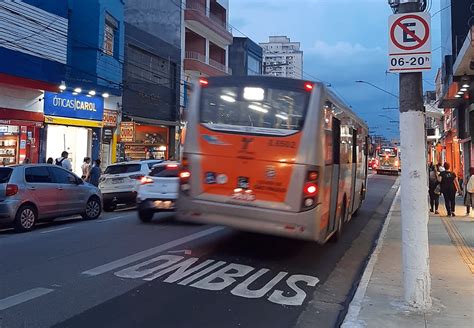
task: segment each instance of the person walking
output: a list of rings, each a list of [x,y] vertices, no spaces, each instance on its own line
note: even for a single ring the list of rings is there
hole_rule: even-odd
[[[72,166],[71,162],[68,158],[68,154],[69,155],[67,151],[63,151],[60,158],[57,158],[55,162],[57,166],[58,165],[61,166],[67,170],[72,172]]]
[[[91,158],[89,157],[85,157],[83,163],[81,167],[82,171],[82,176],[80,177],[84,180],[88,178],[89,173],[91,169]]]
[[[474,167],[471,167],[469,171],[469,176],[465,178],[466,182],[465,191],[464,204],[466,207],[466,216],[469,216],[471,208],[474,207]]]
[[[433,166],[432,162],[429,168],[429,188],[430,208],[430,212],[434,213],[435,214],[439,214],[438,208],[439,208],[440,186],[440,182],[439,184],[438,177],[439,173],[434,165]]]
[[[459,183],[455,173],[450,170],[450,164],[446,162],[444,165],[444,171],[440,173],[440,183],[441,191],[443,195],[445,201],[445,205],[447,212],[447,216],[455,216],[455,202],[456,192],[460,193]]]
[[[88,173],[88,178],[87,182],[97,187],[98,187],[99,183],[99,180],[102,173],[100,167],[101,161],[98,159],[94,161],[94,164],[90,170],[89,175]]]

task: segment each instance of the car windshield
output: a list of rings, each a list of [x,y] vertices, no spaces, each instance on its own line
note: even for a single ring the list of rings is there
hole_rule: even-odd
[[[119,174],[136,172],[140,171],[141,167],[141,164],[121,164],[117,165],[114,165],[107,167],[104,173],[107,174]]]
[[[179,170],[177,165],[161,165],[153,168],[149,175],[153,177],[178,177],[179,171]]]
[[[9,168],[0,168],[0,183],[6,183],[8,182],[13,171],[13,169]]]
[[[309,92],[259,87],[208,87],[202,89],[201,106],[201,114],[200,121],[210,128],[218,130],[255,130],[254,132],[282,133],[287,134],[293,131],[298,131],[302,129],[305,117],[306,109],[309,98]]]
[[[396,157],[397,156],[397,152],[396,149],[392,148],[386,148],[382,150],[380,154],[382,156]]]

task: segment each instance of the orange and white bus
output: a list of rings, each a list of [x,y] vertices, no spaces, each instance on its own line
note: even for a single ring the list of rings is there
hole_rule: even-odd
[[[347,106],[322,84],[300,80],[262,76],[230,77],[201,78],[195,86],[189,113],[182,162],[180,193],[177,206],[177,217],[182,220],[228,226],[243,230],[315,241],[323,243],[332,238],[337,240],[341,235],[343,225],[360,207],[365,196],[367,181],[367,153],[368,127]]]

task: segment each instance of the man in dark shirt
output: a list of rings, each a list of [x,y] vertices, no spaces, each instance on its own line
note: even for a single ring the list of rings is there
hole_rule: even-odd
[[[94,164],[89,173],[89,177],[88,182],[94,185],[94,186],[98,186],[99,182],[99,179],[101,175],[101,171],[100,167],[101,161],[98,159],[94,161]]]
[[[456,192],[460,192],[459,184],[457,179],[456,174],[450,171],[450,166],[449,162],[444,164],[445,171],[440,173],[440,183],[441,191],[443,195],[447,212],[447,216],[455,216],[455,200]]]

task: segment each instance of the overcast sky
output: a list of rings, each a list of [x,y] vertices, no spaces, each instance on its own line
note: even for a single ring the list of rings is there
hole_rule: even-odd
[[[234,27],[233,36],[247,36],[257,43],[268,41],[269,35],[286,35],[293,41],[299,41],[304,52],[304,78],[313,80],[312,76],[331,84],[333,88],[369,125],[371,129],[390,138],[394,137],[399,138],[398,125],[387,121],[398,120],[398,110],[383,109],[383,107],[399,107],[397,99],[366,84],[355,83],[355,80],[365,80],[398,95],[398,75],[386,74],[388,58],[387,54],[388,40],[388,16],[392,14],[386,0],[230,0],[230,23]],[[434,80],[441,61],[440,47],[440,17],[438,0],[434,0],[430,12],[433,16],[432,21],[433,70],[423,73],[424,83],[424,91],[434,90]]]

